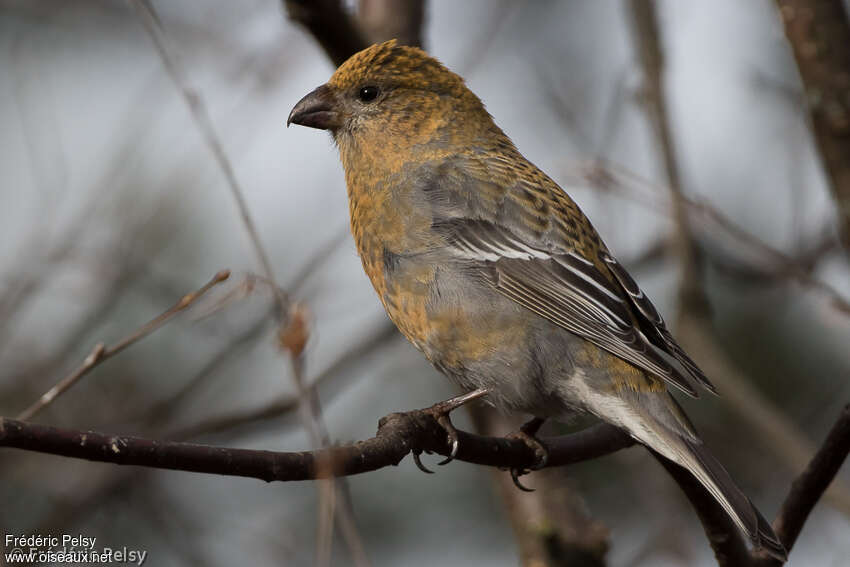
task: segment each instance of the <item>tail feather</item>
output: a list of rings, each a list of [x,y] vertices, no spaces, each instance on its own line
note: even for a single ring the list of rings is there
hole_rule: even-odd
[[[753,505],[759,522],[758,531],[760,537],[759,541],[760,547],[774,557],[785,563],[788,558],[788,553],[784,546],[778,538],[770,524]]]
[[[736,485],[726,470],[711,454],[702,443],[682,438],[682,442],[687,449],[681,456],[685,462],[681,464],[687,468],[713,496],[751,541],[754,547],[763,549],[774,557],[782,561],[787,561],[787,552],[773,530],[770,524]]]
[[[581,400],[585,408],[605,420],[625,429],[635,439],[666,458],[687,469],[718,502],[738,527],[748,536],[754,547],[763,549],[771,555],[783,561],[787,561],[787,552],[766,520],[737,486],[723,466],[714,458],[703,444],[681,407],[668,392],[661,393],[620,390],[615,393],[603,390],[580,374],[568,384],[570,388],[569,394]]]

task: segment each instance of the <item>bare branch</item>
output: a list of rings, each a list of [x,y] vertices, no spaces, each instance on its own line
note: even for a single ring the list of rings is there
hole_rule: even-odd
[[[850,302],[832,286],[812,275],[815,263],[835,247],[828,237],[822,237],[822,241],[808,252],[804,251],[799,257],[793,257],[773,247],[737,224],[721,211],[706,201],[683,196],[681,203],[688,211],[691,218],[690,229],[701,234],[708,234],[708,228],[699,228],[705,225],[720,232],[732,240],[740,248],[751,250],[771,265],[764,275],[775,278],[794,281],[825,296],[840,313],[850,315]],[[639,205],[663,214],[669,214],[668,202],[649,193],[665,189],[614,163],[597,160],[589,164],[583,164],[579,167],[583,179],[598,189],[617,194]]]
[[[290,303],[289,296],[277,284],[272,266],[249,211],[243,191],[236,178],[233,167],[215,130],[207,108],[199,93],[190,87],[184,71],[178,64],[176,55],[168,48],[160,19],[149,0],[133,0],[133,4],[142,22],[152,39],[169,75],[183,96],[193,118],[224,176],[238,209],[242,222],[267,279],[272,283],[273,295],[281,319],[285,327]],[[290,361],[293,379],[300,402],[304,426],[316,447],[326,446],[329,441],[315,392],[306,388],[302,379],[300,354],[293,352]],[[361,553],[363,546],[353,522],[353,514],[347,499],[342,499],[336,509],[340,512],[336,516],[357,565],[368,565]],[[320,501],[330,502],[319,492]]]
[[[219,138],[216,133],[204,100],[197,91],[190,87],[185,77],[185,73],[177,61],[176,55],[171,52],[166,43],[160,19],[148,0],[133,0],[133,5],[142,22],[153,41],[168,74],[182,95],[205,142],[211,151],[226,180],[227,184],[236,203],[242,220],[264,272],[270,280],[274,280],[272,267],[252,219],[242,190],[236,178],[234,170]]]
[[[375,437],[349,445],[304,452],[276,452],[159,441],[135,437],[106,435],[101,433],[62,429],[0,417],[0,446],[102,462],[164,469],[256,478],[267,481],[293,481],[359,474],[398,464],[410,451],[430,451],[445,455],[450,453],[445,432],[429,409],[390,414],[381,420]],[[794,483],[774,526],[785,546],[790,551],[812,509],[836,474],[850,451],[850,408],[848,404],[844,409],[817,454]],[[756,554],[748,554],[739,532],[712,497],[683,469],[661,458],[662,463],[698,511],[721,566],[776,566],[776,560]],[[633,445],[634,441],[625,433],[611,425],[602,423],[570,435],[542,439],[550,456],[547,467],[561,466],[600,457]],[[473,435],[460,431],[457,460],[488,466],[524,468],[537,460],[531,448],[519,439]]]
[[[344,9],[340,0],[283,0],[289,18],[304,28],[309,32],[326,53],[335,66],[339,66],[353,54],[365,48],[369,45],[354,19]]]
[[[19,420],[28,420],[70,388],[99,364],[121,352],[126,348],[139,341],[163,326],[176,315],[186,309],[213,287],[227,279],[230,275],[230,270],[223,270],[215,274],[211,280],[199,289],[184,296],[170,308],[113,345],[108,347],[99,342],[92,350],[81,365],[58,382],[18,416]]]
[[[0,417],[0,446],[110,463],[282,481],[305,480],[363,473],[398,464],[410,451],[430,451],[446,455],[450,452],[445,432],[429,409],[390,414],[381,420],[375,437],[349,445],[311,451],[290,453],[227,448],[147,439],[57,428]],[[810,513],[850,452],[850,408],[849,404],[844,409],[821,447],[806,469],[795,481],[774,525],[789,552]],[[661,458],[661,462],[688,497],[700,516],[720,565],[776,566],[776,560],[747,552],[738,530],[711,496],[683,469]],[[562,466],[606,455],[635,444],[628,435],[611,425],[602,423],[570,435],[542,439],[550,455],[547,467]],[[533,450],[519,439],[481,436],[459,431],[460,446],[456,459],[476,464],[504,468],[525,467],[537,461]]]
[[[520,564],[524,566],[545,567],[564,567],[568,566],[599,567],[605,566],[605,555],[609,547],[609,531],[601,522],[590,517],[586,502],[570,480],[568,471],[565,467],[536,471],[522,480],[535,488],[533,493],[518,491],[510,474],[496,473],[493,476],[511,522],[517,542]],[[519,429],[522,422],[515,416],[504,416],[480,406],[469,407],[476,430],[485,435],[493,437],[503,436]]]
[[[425,0],[360,0],[358,19],[360,25],[369,41],[375,43],[393,39],[397,39],[403,45],[422,46],[422,31],[424,19]]]
[[[644,102],[660,151],[672,204],[673,217],[677,234],[674,241],[681,264],[681,278],[679,284],[681,311],[704,308],[707,300],[700,284],[699,261],[699,252],[689,225],[689,219],[683,202],[685,198],[681,185],[681,177],[670,125],[667,100],[662,79],[664,63],[660,41],[660,33],[654,0],[632,0],[632,14],[635,30],[634,36],[644,75]]]
[[[294,414],[298,407],[298,398],[285,398],[272,401],[265,405],[257,408],[220,414],[181,429],[169,432],[167,437],[171,439],[187,440],[229,431],[249,425],[258,425],[269,420],[289,414]],[[329,367],[310,381],[309,388],[315,389],[334,377],[342,375],[344,370],[350,370],[353,364],[366,358],[399,335],[394,325],[387,321],[384,325],[349,348]]]
[[[806,468],[793,483],[789,494],[785,501],[773,526],[779,538],[789,551],[795,543],[809,515],[835,477],[850,452],[850,404],[843,408],[839,417],[819,450]],[[763,563],[778,565],[773,558],[762,558]]]
[[[810,513],[834,478],[850,452],[850,404],[843,409],[824,442],[806,468],[792,484],[790,491],[773,525],[776,533],[788,552],[792,549]],[[661,457],[655,455],[681,488],[697,512],[721,567],[780,567],[783,563],[759,550],[748,551],[738,529],[716,501],[687,471]]]
[[[738,527],[732,522],[728,514],[718,503],[716,499],[703,487],[689,471],[653,452],[654,456],[667,471],[689,500],[701,523],[719,566],[723,567],[734,566],[742,567],[748,565],[751,560],[750,553],[740,534]]]
[[[340,0],[282,0],[289,19],[302,27],[311,34],[335,66],[339,66],[353,54],[366,48],[372,43],[395,38],[404,45],[422,46],[422,27],[424,22],[425,4],[424,0],[360,0],[358,17],[346,12]]]
[[[251,477],[269,481],[293,481],[359,474],[398,464],[410,451],[428,451],[448,455],[450,451],[444,430],[427,409],[391,414],[380,420],[378,432],[375,437],[349,445],[292,453],[227,448],[176,442],[167,442],[128,436],[116,436],[88,431],[62,429],[0,417],[0,446],[102,462],[233,476]],[[634,444],[632,438],[613,426],[600,424],[571,435],[543,440],[549,451],[549,466],[559,466],[583,461],[606,455]],[[524,442],[516,439],[484,437],[459,431],[460,447],[456,459],[476,464],[499,467],[526,467],[536,462],[536,456]]]
[[[683,194],[672,137],[662,77],[664,65],[660,43],[660,33],[654,0],[632,0],[632,14],[634,23],[636,48],[639,53],[645,80],[646,107],[663,161],[670,195],[682,274],[679,284],[679,325],[682,342],[723,391],[730,392],[733,398],[741,401],[738,409],[756,427],[764,429],[771,425],[776,447],[781,447],[790,440],[796,441],[798,446],[804,446],[806,441],[793,426],[788,426],[780,412],[744,380],[730,380],[738,371],[706,329],[710,323],[708,316],[708,300],[702,285],[699,257],[700,252],[690,225],[686,199]],[[720,507],[712,502],[712,498],[682,471],[664,462],[666,468],[683,489],[697,512],[719,563],[723,565],[742,565],[746,550],[735,527]]]
[[[850,251],[850,48],[850,24],[845,3],[840,0],[776,0],[784,25],[787,38],[792,48],[807,96],[806,100],[815,139],[837,205],[844,245]]]

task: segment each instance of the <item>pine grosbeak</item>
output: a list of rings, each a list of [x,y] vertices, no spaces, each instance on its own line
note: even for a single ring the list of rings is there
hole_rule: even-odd
[[[577,204],[549,177],[523,157],[460,77],[421,50],[388,42],[360,51],[338,68],[329,81],[303,98],[293,109],[288,122],[328,130],[338,146],[348,187],[352,232],[366,272],[388,314],[403,334],[440,370],[469,392],[486,391],[488,401],[505,410],[532,414],[538,418],[565,418],[576,411],[588,412],[627,431],[636,440],[692,472],[754,544],[783,559],[786,553],[769,525],[707,449],[667,388],[672,386],[695,397],[699,386],[714,390],[709,381],[677,343],[649,299],[609,251]]]

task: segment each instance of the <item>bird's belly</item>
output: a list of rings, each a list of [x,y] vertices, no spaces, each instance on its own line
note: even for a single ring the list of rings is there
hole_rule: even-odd
[[[487,399],[503,409],[542,415],[563,415],[566,409],[559,393],[560,381],[573,374],[570,344],[582,340],[557,327],[500,294],[486,282],[472,276],[462,267],[437,253],[393,253],[387,242],[363,238],[358,247],[365,270],[390,318],[404,336],[425,355],[434,366],[465,390],[485,388],[491,392]]]
[[[543,375],[559,363],[550,361],[541,363],[535,337],[539,334],[541,324],[549,326],[533,314],[490,289],[482,288],[480,284],[446,275],[446,266],[417,263],[415,271],[400,265],[390,278],[386,273],[373,281],[389,316],[406,338],[419,349],[434,366],[466,391],[478,388],[488,389],[491,393],[487,400],[504,409],[540,414],[563,413],[560,404],[557,411],[543,408],[550,405],[545,387],[548,382]]]

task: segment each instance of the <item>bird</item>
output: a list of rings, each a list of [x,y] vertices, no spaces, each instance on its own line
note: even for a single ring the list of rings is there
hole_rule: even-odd
[[[461,78],[423,50],[391,40],[365,48],[340,65],[328,81],[302,98],[293,108],[286,122],[328,131],[338,149],[346,181],[352,234],[364,269],[388,315],[397,328],[439,370],[465,391],[448,409],[481,396],[501,410],[535,416],[527,430],[532,436],[544,419],[567,420],[578,413],[591,414],[623,430],[641,444],[688,470],[707,490],[754,545],[784,561],[788,555],[770,525],[708,449],[671,392],[672,388],[697,398],[700,389],[716,391],[707,377],[676,341],[651,301],[609,250],[590,221],[563,188],[524,157]]]

